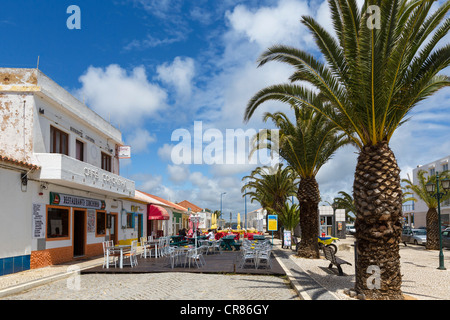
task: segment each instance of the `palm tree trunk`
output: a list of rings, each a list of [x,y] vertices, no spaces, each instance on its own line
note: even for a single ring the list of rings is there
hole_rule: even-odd
[[[300,217],[301,239],[297,254],[301,257],[306,258],[319,259],[320,257],[318,244],[319,222],[319,209],[320,195],[317,180],[313,177],[311,178],[301,178],[297,195],[300,206]]]
[[[436,209],[437,208],[429,208],[429,209],[426,216],[427,238],[426,245],[426,249],[429,250],[439,250],[439,222],[438,213]]]
[[[386,142],[382,142],[376,145],[363,148],[358,158],[353,190],[356,209],[356,220],[355,224],[357,244],[356,279],[355,288],[357,292],[365,294],[368,299],[402,299],[399,246],[401,238],[402,198],[402,191],[400,183],[400,171],[393,153]]]

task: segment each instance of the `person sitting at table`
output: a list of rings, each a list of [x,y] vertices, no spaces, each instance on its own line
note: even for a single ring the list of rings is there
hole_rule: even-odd
[[[210,240],[215,240],[215,235],[212,229],[209,229],[208,231],[207,238]]]
[[[186,238],[186,229],[184,228],[179,231],[179,235],[183,237],[182,238],[183,240],[185,236]]]

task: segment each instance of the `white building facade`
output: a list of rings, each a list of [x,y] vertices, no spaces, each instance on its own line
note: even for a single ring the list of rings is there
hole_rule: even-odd
[[[417,195],[413,195],[417,200],[411,210],[407,212],[408,216],[407,217],[404,211],[404,214],[408,223],[415,228],[426,227],[426,215],[428,208],[424,201],[420,199]],[[442,158],[424,165],[419,165],[414,169],[412,174],[413,184],[417,185],[418,183],[417,175],[420,170],[426,171],[430,175],[434,175],[437,173],[441,173],[449,169],[450,154],[449,156]],[[450,201],[441,201],[441,222],[442,226],[450,226]]]
[[[2,204],[0,208],[0,275],[65,262],[81,257],[102,255],[102,241],[111,239],[116,243],[146,235],[147,202],[134,200],[135,186],[133,181],[120,176],[118,150],[123,145],[121,132],[79,101],[37,69],[20,69],[0,68],[0,198]]]
[[[256,229],[259,232],[264,232],[266,229],[266,222],[267,212],[264,208],[260,208],[258,209],[247,213],[247,225],[249,229],[252,228]]]

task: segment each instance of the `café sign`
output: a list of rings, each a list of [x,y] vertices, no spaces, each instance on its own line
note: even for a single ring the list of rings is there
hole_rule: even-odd
[[[103,210],[107,207],[105,201],[96,199],[87,198],[71,195],[64,194],[60,193],[50,192],[50,204],[55,205],[75,207],[91,209]]]

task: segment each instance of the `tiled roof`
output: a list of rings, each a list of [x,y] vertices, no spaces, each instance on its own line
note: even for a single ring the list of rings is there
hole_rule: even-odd
[[[32,164],[27,162],[14,159],[10,157],[0,155],[0,161],[1,161],[13,164],[19,166],[24,167],[29,169],[34,170],[40,169],[40,166]]]
[[[186,200],[182,201],[177,204],[187,209],[190,208],[192,212],[199,212],[203,211],[203,209],[193,204]]]
[[[175,209],[182,211],[187,211],[187,209],[186,208],[162,198],[142,191],[138,191],[140,192],[167,205]]]

